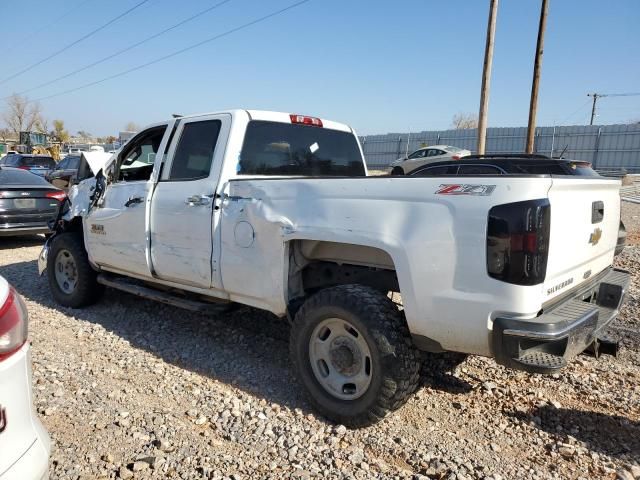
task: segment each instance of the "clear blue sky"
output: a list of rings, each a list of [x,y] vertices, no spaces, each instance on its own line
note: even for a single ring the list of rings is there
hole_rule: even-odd
[[[363,134],[448,128],[455,112],[477,112],[489,0],[417,0],[379,1],[313,0],[286,13],[166,61],[96,86],[40,102],[47,117],[64,119],[70,132],[85,130],[97,135],[117,134],[129,120],[143,125],[169,117],[171,113],[194,113],[239,107],[269,109],[315,115],[349,123]],[[590,108],[587,92],[616,93],[640,91],[640,0],[550,0],[537,125],[586,124]],[[2,26],[0,80],[50,54],[136,4],[140,0],[20,0],[0,3]],[[500,0],[488,126],[526,126],[540,2],[536,0]],[[169,26],[220,0],[153,0],[87,40],[25,74],[0,85],[0,97],[29,88],[98,59]],[[47,96],[111,75],[250,21],[289,4],[295,0],[234,0],[170,33],[85,72],[28,94],[31,99]],[[621,123],[640,118],[640,97],[604,98],[599,103],[598,123]],[[75,11],[56,23],[49,22],[70,9]]]

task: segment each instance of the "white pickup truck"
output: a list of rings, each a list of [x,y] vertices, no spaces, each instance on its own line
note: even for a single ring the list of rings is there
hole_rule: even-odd
[[[369,177],[355,131],[343,124],[307,116],[251,110],[234,111],[179,117],[153,125],[136,135],[91,178],[74,187],[38,260],[41,275],[46,268],[52,295],[61,305],[77,308],[97,301],[104,285],[196,311],[215,311],[239,303],[267,310],[291,321],[290,353],[294,371],[312,403],[323,415],[352,427],[371,424],[402,405],[419,384],[420,352],[450,351],[494,357],[499,364],[538,373],[553,373],[586,348],[598,350],[601,331],[617,314],[629,283],[629,273],[612,268],[620,218],[619,181],[598,176],[546,175],[473,175],[449,177]],[[391,301],[391,292],[400,293],[401,306]]]

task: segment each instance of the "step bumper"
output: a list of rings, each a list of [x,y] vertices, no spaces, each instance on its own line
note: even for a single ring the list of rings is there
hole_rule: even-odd
[[[534,319],[524,320],[509,318],[497,318],[493,323],[492,344],[494,356],[497,362],[505,366],[534,373],[553,373],[564,367],[572,358],[581,353],[601,337],[606,326],[615,319],[624,300],[630,281],[630,275],[628,271],[612,268],[601,279],[587,290],[574,297],[570,298]],[[591,301],[582,300],[587,298]]]

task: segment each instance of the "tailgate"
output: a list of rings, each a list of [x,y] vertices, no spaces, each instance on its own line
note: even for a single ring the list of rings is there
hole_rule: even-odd
[[[620,216],[620,181],[601,178],[554,178],[548,195],[551,206],[551,216],[549,250],[546,278],[544,284],[544,303],[588,280],[612,264],[618,235]]]

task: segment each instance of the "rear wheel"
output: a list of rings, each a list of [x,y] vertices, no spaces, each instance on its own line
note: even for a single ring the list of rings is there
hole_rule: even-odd
[[[391,175],[404,175],[404,170],[400,167],[394,167],[391,171]]]
[[[91,266],[80,234],[75,232],[61,233],[53,239],[47,259],[47,273],[51,292],[57,302],[66,307],[76,308],[95,303],[100,297],[105,288],[96,281],[97,273]]]
[[[307,300],[296,314],[291,331],[290,348],[291,358],[297,378],[304,386],[309,400],[318,411],[333,421],[354,427],[366,426],[377,422],[390,412],[402,406],[416,389],[419,381],[420,358],[413,344],[403,315],[385,295],[369,287],[358,285],[343,285],[322,290]]]

